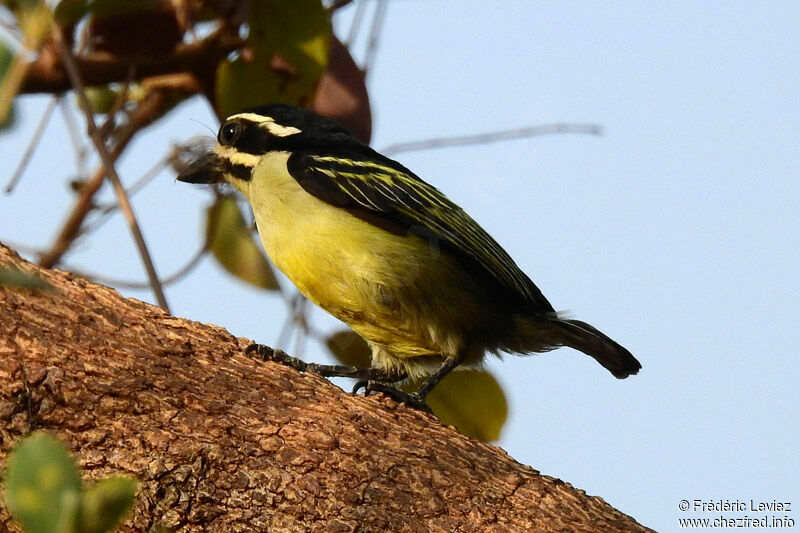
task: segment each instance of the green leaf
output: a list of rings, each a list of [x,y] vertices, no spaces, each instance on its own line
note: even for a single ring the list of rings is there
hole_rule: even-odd
[[[8,47],[4,42],[0,41],[0,82],[4,79],[8,71],[12,61],[14,54]]]
[[[427,395],[426,402],[436,415],[443,423],[453,425],[460,433],[485,442],[497,441],[507,417],[508,409],[504,392],[494,377],[485,370],[468,369],[452,371]],[[408,391],[415,391],[423,380],[401,387]]]
[[[326,11],[320,0],[264,0],[250,3],[248,49],[234,59],[221,62],[216,73],[215,97],[218,116],[223,118],[248,107],[272,103],[287,103],[307,107],[313,100],[317,85],[327,65],[331,31],[331,25]]]
[[[4,118],[0,118],[0,133],[4,133],[11,129],[15,127],[17,120],[18,112],[17,108],[16,101],[12,101]]]
[[[93,486],[86,490],[83,496],[81,511],[80,528],[81,533],[101,533],[112,531],[122,520],[133,504],[137,489],[137,482],[130,477],[116,476],[100,480]]]
[[[79,514],[81,494],[81,479],[76,465],[63,445],[50,435],[40,432],[24,439],[16,446],[9,456],[5,480],[5,500],[10,513],[20,522],[28,533],[68,533],[73,531]]]
[[[119,91],[109,86],[97,86],[93,87],[87,87],[85,90],[85,94],[90,105],[92,112],[96,114],[106,114],[110,112],[119,97]]]
[[[51,18],[48,5],[44,1],[30,0],[4,2],[14,13],[18,20],[18,25],[23,35],[22,43],[27,52],[37,52],[44,39],[49,31]],[[12,54],[5,46],[0,46],[0,100],[0,125],[7,124],[8,118],[12,115],[11,110],[13,99],[24,80],[29,63]]]
[[[39,277],[17,269],[4,268],[0,268],[0,286],[4,286],[37,290],[55,291],[54,287]]]
[[[6,78],[13,60],[14,54],[4,43],[0,41],[0,88],[7,83]],[[12,127],[15,121],[16,109],[13,100],[8,104],[0,107],[0,131]]]
[[[352,330],[343,330],[335,333],[326,339],[326,345],[334,357],[343,364],[357,368],[369,368],[371,365],[371,350],[365,341]]]
[[[275,290],[279,289],[277,281],[268,261],[261,248],[254,240],[235,199],[231,196],[222,196],[207,210],[206,242],[213,255],[225,269],[243,281],[268,290]]]

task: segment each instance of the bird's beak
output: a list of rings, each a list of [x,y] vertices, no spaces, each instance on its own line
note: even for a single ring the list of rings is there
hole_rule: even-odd
[[[206,184],[219,183],[223,181],[223,168],[219,156],[213,152],[207,152],[186,165],[180,172],[177,178],[178,181],[196,184]]]

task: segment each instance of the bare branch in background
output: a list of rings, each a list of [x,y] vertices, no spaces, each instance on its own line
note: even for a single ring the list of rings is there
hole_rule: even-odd
[[[275,344],[276,347],[286,346],[288,349],[288,344],[292,331],[296,326],[297,330],[295,340],[295,348],[302,352],[306,339],[310,338],[324,344],[328,335],[313,327],[308,319],[308,299],[297,290],[293,295],[283,297],[284,302],[287,304],[287,315],[279,333],[278,338]]]
[[[121,288],[137,290],[142,290],[151,288],[150,282],[144,282],[126,280],[109,277],[102,274],[89,272],[69,265],[65,265],[67,270],[71,272],[101,284]],[[171,274],[162,278],[161,281],[162,286],[168,286],[182,279],[189,274],[200,262],[207,252],[207,245],[204,243],[202,247],[196,252],[192,256],[186,264]]]
[[[11,193],[21,177],[31,159],[34,152],[40,141],[53,112],[58,101],[58,97],[52,97],[49,101],[47,106],[34,133],[31,138],[29,143],[14,173],[11,177],[5,189],[6,194]]]
[[[73,241],[79,234],[83,221],[93,207],[92,200],[102,184],[105,176],[104,170],[101,166],[90,179],[83,183],[72,211],[68,217],[49,251],[39,257],[39,265],[46,268],[51,268],[58,263]],[[114,145],[110,152],[111,160],[115,162],[136,134],[151,122],[168,103],[169,97],[166,91],[155,90],[150,92],[140,101],[135,109],[129,114],[127,123],[116,132]]]
[[[128,197],[132,197],[137,193],[155,178],[161,171],[170,166],[176,155],[177,148],[173,148],[168,155],[163,157],[137,180],[127,188]],[[119,204],[115,203],[111,203],[104,206],[97,206],[98,213],[96,217],[80,231],[80,235],[86,235],[96,230],[108,220],[111,215],[119,209]]]
[[[169,312],[169,308],[154,266],[143,236],[124,188],[114,166],[115,161],[105,144],[105,141],[99,134],[90,105],[85,92],[85,87],[71,50],[64,40],[59,27],[53,24],[53,34],[58,43],[64,65],[86,119],[90,136],[101,159],[107,175],[111,182],[121,208],[132,234],[143,263],[155,297],[160,307]]]
[[[76,121],[71,109],[62,96],[58,96],[60,109],[66,125],[68,133],[72,143],[75,154],[75,159],[79,176],[85,176],[86,172],[86,162],[88,151],[84,143],[80,133],[80,129]]]
[[[353,16],[350,29],[347,37],[344,42],[344,45],[349,49],[352,45],[357,35],[364,17],[365,9],[367,4],[365,0],[359,0],[357,5],[355,14]]]
[[[450,137],[445,137],[394,144],[386,147],[380,151],[385,155],[394,155],[401,153],[442,148],[485,144],[551,134],[578,134],[601,135],[603,130],[599,125],[585,124],[576,124],[557,123],[545,125],[478,134]]]
[[[134,70],[132,66],[128,71],[128,76],[123,85],[121,91],[117,94],[115,99],[106,115],[106,119],[104,123],[98,127],[99,135],[103,138],[105,138],[112,133],[117,122],[118,114],[123,108],[128,99],[130,88],[134,74]]]
[[[363,70],[367,75],[371,70],[375,60],[384,20],[385,20],[388,4],[387,0],[378,0],[376,5],[368,40],[366,53],[363,66]]]

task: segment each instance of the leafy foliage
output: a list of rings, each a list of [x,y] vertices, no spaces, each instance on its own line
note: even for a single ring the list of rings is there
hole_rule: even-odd
[[[108,531],[112,531],[115,526],[120,523],[127,511],[132,507],[136,492],[136,482],[131,478],[119,476],[115,476],[100,480],[96,484],[84,491],[79,531],[87,533],[102,533]]]
[[[88,87],[86,90],[86,95],[93,112],[97,114],[104,114],[109,113],[112,109],[119,96],[120,91],[115,89],[110,86],[98,86],[96,87]]]
[[[28,533],[101,533],[113,530],[132,506],[137,488],[136,480],[126,477],[112,477],[100,481],[88,489],[83,489],[77,465],[61,443],[47,433],[41,432],[23,439],[10,453],[5,478],[5,498],[8,509]]]
[[[38,290],[44,290],[53,291],[54,287],[38,277],[17,269],[0,268],[0,286]]]
[[[327,65],[331,30],[330,21],[326,11],[319,0],[265,0],[250,3],[249,22],[248,50],[234,59],[221,63],[217,71],[216,82],[216,109],[220,117],[226,117],[245,108],[270,103],[288,103],[304,106],[310,105],[317,85]]]
[[[6,3],[17,18],[23,39],[22,46],[26,52],[37,51],[50,29],[50,17],[49,8],[45,2],[34,0],[19,0]],[[4,45],[0,45],[0,130],[8,126],[14,97],[24,78],[28,65],[22,58],[20,54],[12,54]]]
[[[4,85],[14,56],[12,52],[4,43],[0,42],[0,86]],[[14,104],[12,101],[4,112],[1,108],[0,111],[0,131],[10,128],[14,125],[15,117],[16,113]]]
[[[75,530],[79,515],[81,492],[81,480],[77,467],[63,446],[57,441],[45,433],[38,433],[20,442],[9,456],[5,482],[5,500],[10,511],[29,533],[66,532]]]

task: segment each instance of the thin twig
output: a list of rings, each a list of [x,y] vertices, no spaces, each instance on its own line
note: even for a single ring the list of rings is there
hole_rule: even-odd
[[[39,265],[45,268],[51,268],[58,263],[73,241],[79,234],[83,221],[93,207],[93,198],[104,181],[105,173],[102,165],[90,179],[83,183],[72,211],[65,222],[50,249],[39,257]],[[114,145],[110,154],[113,162],[119,157],[138,131],[145,127],[167,102],[167,94],[163,91],[151,91],[145,97],[129,115],[127,123],[116,132]]]
[[[303,343],[307,337],[318,341],[324,343],[327,336],[326,334],[312,326],[308,318],[308,299],[297,290],[295,293],[284,298],[288,308],[288,312],[275,345],[276,347],[288,346],[289,337],[293,329],[296,327],[298,331],[295,340],[295,353],[301,352],[303,348]]]
[[[119,279],[85,271],[78,268],[66,265],[69,271],[98,283],[115,287],[136,290],[141,290],[148,289],[152,287],[149,282],[132,281]],[[207,252],[207,246],[204,244],[190,259],[185,265],[181,267],[173,273],[161,279],[162,286],[168,286],[180,280],[187,275],[196,267]]]
[[[299,291],[295,291],[291,296],[284,296],[282,300],[287,304],[288,310],[285,320],[277,339],[276,344],[277,347],[286,346],[286,349],[289,349],[288,340],[292,330],[296,326],[295,317],[297,306],[297,300],[303,297]]]
[[[382,149],[381,153],[388,155],[394,155],[407,152],[450,147],[484,144],[550,134],[579,134],[602,135],[601,126],[589,124],[574,124],[556,123],[551,124],[493,132],[452,137],[435,138],[424,140],[393,144]]]
[[[79,128],[70,108],[68,104],[63,97],[58,95],[59,104],[75,154],[75,158],[79,176],[84,176],[86,172],[86,164],[87,150],[79,133]]]
[[[33,154],[41,139],[58,101],[58,98],[54,96],[50,99],[46,108],[34,133],[31,138],[27,147],[14,173],[11,177],[5,189],[5,194],[10,194],[20,179],[31,159]]]
[[[347,38],[344,42],[345,47],[349,49],[352,45],[357,35],[364,17],[365,9],[367,4],[365,0],[360,0],[357,5],[355,14],[353,16]]]
[[[367,48],[364,61],[363,70],[366,76],[371,70],[375,60],[383,23],[386,16],[388,2],[385,0],[378,0],[373,18],[373,20],[369,35]]]
[[[296,323],[299,325],[295,338],[294,353],[296,357],[302,357],[309,331],[308,328],[306,312],[306,304],[308,300],[306,298],[302,298],[298,303],[297,308],[297,312],[295,316]]]
[[[160,307],[169,313],[169,308],[153,263],[131,205],[121,181],[114,166],[114,159],[100,136],[92,113],[91,106],[85,93],[85,87],[79,73],[72,51],[64,40],[59,25],[53,24],[53,33],[58,43],[65,68],[74,88],[87,122],[90,137],[103,163],[107,175],[111,182],[119,203],[132,234],[149,279],[155,297]]]
[[[117,115],[128,99],[131,80],[135,71],[132,66],[128,74],[128,78],[124,83],[122,89],[117,93],[113,103],[106,114],[106,120],[98,128],[100,136],[104,138],[110,134],[114,129],[117,122]]]
[[[165,168],[169,165],[175,154],[174,148],[167,156],[165,156],[154,165],[130,186],[127,189],[128,196],[132,197],[157,176]],[[96,217],[80,231],[80,235],[85,235],[94,231],[109,219],[110,215],[119,209],[119,203],[111,203],[101,207],[97,206],[98,213]]]

